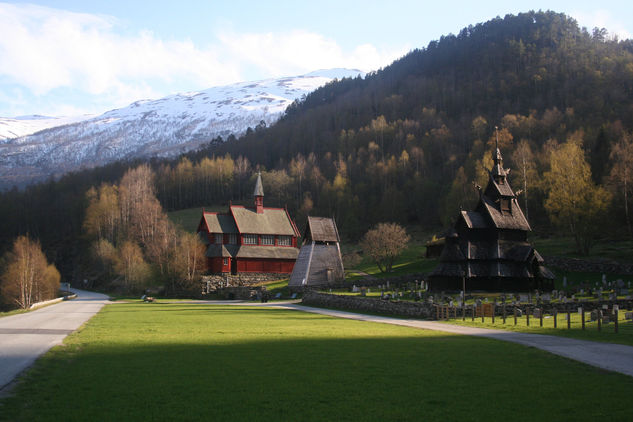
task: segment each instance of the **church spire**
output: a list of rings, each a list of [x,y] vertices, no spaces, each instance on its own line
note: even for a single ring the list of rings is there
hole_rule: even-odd
[[[491,171],[491,174],[495,182],[500,183],[504,185],[507,174],[506,170],[503,167],[503,159],[500,150],[498,146],[498,128],[499,127],[495,126],[495,150],[493,153],[493,167]]]
[[[254,191],[255,204],[256,212],[259,214],[263,213],[263,200],[264,194],[262,181],[261,176],[261,172],[258,172],[258,175]]]

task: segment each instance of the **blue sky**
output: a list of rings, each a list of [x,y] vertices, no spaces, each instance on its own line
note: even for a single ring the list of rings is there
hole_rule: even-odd
[[[0,116],[7,117],[30,114],[65,115],[103,112],[145,98],[157,98],[178,92],[199,90],[235,82],[301,74],[322,68],[345,67],[369,71],[383,67],[412,49],[425,46],[431,41],[449,33],[457,33],[461,28],[510,13],[541,9],[567,13],[587,28],[604,27],[621,38],[633,37],[633,7],[624,1],[599,2],[591,1],[448,1],[310,1],[163,1],[110,0],[106,1],[62,1],[0,2]]]

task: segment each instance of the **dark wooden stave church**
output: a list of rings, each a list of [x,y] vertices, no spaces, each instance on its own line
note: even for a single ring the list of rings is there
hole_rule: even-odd
[[[520,207],[516,195],[510,186],[507,179],[510,170],[503,168],[503,159],[497,147],[493,157],[494,166],[489,172],[489,181],[485,190],[480,192],[480,199],[474,211],[461,211],[454,228],[446,235],[444,247],[440,257],[440,263],[429,276],[429,288],[434,291],[455,291],[462,290],[463,281],[461,277],[465,277],[465,287],[467,291],[510,291],[549,290],[553,288],[553,274],[545,267],[543,257],[527,242],[527,235],[531,228]]]

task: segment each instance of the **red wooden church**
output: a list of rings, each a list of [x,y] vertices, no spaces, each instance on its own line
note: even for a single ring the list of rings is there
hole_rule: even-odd
[[[253,208],[230,204],[228,212],[222,213],[204,211],[197,230],[201,239],[207,246],[206,254],[208,271],[214,273],[291,273],[299,252],[297,245],[298,230],[285,208],[263,207],[264,193],[260,174],[258,174],[254,194],[255,204]]]

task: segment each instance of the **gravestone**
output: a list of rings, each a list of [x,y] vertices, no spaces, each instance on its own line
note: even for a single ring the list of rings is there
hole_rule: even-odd
[[[629,289],[623,288],[625,289],[621,289],[620,293],[623,295],[628,295],[629,293]]]
[[[547,302],[551,301],[551,297],[550,294],[546,293],[545,292],[542,296],[542,300]]]
[[[536,318],[540,318],[541,314],[541,310],[538,308],[534,308],[533,313],[533,317]]]
[[[353,285],[352,290],[353,293],[357,293],[358,291],[358,289],[356,285]]]
[[[619,311],[619,306],[618,304],[614,304],[612,310],[613,312],[618,311]]]
[[[612,300],[617,300],[617,296],[616,292],[611,292],[609,296],[609,299]]]
[[[526,294],[520,294],[519,297],[519,302],[527,302],[528,300],[528,295]]]

